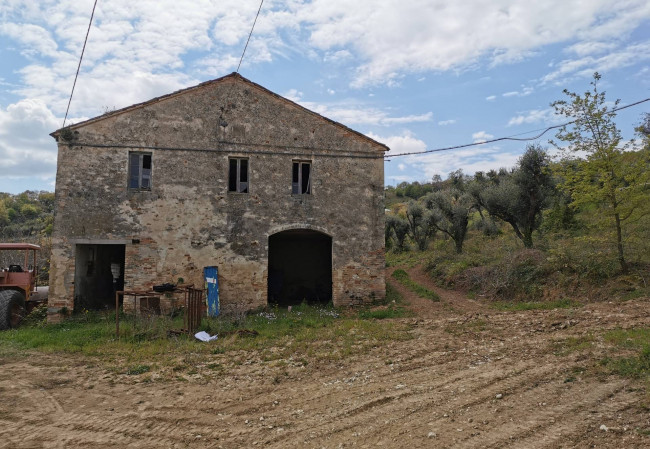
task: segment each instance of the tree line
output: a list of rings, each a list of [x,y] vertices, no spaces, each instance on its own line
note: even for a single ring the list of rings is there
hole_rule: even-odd
[[[545,228],[553,230],[566,230],[576,226],[576,213],[582,209],[595,208],[599,211],[593,215],[599,227],[611,231],[612,242],[616,247],[621,271],[625,273],[629,269],[625,254],[625,237],[632,227],[628,226],[650,212],[650,114],[644,113],[636,129],[638,140],[624,143],[615,122],[617,101],[611,106],[597,86],[601,76],[595,72],[590,90],[581,95],[564,90],[567,98],[552,103],[555,113],[571,123],[559,129],[550,145],[558,150],[558,159],[552,160],[547,149],[538,144],[528,145],[514,168],[478,172],[469,177],[460,170],[451,173],[444,182],[438,175],[429,183],[403,183],[396,187],[387,189],[387,194],[409,199],[405,211],[386,215],[386,244],[397,251],[404,251],[409,241],[422,251],[437,234],[443,234],[453,241],[457,254],[462,252],[470,221],[474,216],[478,228],[488,235],[497,232],[497,222],[507,223],[526,249],[535,246],[534,234],[546,219]]]

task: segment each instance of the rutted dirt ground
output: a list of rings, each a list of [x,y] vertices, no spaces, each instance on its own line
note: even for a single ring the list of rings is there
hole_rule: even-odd
[[[200,376],[190,381],[144,381],[144,377],[115,374],[76,356],[34,354],[20,359],[0,360],[0,448],[190,448],[219,447],[328,448],[351,447],[465,448],[650,447],[650,424],[649,399],[643,382],[598,374],[595,367],[606,353],[600,336],[608,330],[650,325],[648,298],[620,303],[596,303],[572,310],[497,312],[459,293],[437,289],[419,269],[410,269],[411,278],[436,290],[443,299],[437,303],[415,297],[400,285],[392,283],[410,303],[418,317],[405,319],[414,339],[380,346],[362,355],[335,362],[320,361],[282,366],[263,361],[263,353],[217,354],[211,362],[225,365],[223,373],[210,379]],[[582,350],[562,353],[560,341],[592,335],[595,343]],[[243,364],[228,364],[244,357]]]

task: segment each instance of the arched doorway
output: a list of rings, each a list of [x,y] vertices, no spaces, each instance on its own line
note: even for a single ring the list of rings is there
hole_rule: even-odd
[[[286,305],[298,304],[304,301],[311,303],[326,303],[332,300],[332,238],[320,232],[304,229],[298,229],[279,232],[269,236],[268,299],[269,304]]]

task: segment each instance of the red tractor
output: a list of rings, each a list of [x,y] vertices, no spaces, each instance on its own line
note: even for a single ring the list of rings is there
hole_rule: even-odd
[[[0,243],[0,262],[9,266],[0,268],[0,330],[4,330],[18,327],[24,316],[36,306],[47,301],[47,287],[37,288],[38,267],[37,262],[37,253],[42,249],[38,245],[22,243]],[[20,252],[24,253],[24,258],[21,257]],[[21,266],[20,262],[24,262]]]

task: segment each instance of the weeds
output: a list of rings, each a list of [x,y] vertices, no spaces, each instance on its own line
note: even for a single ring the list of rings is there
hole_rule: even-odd
[[[398,294],[389,288],[390,305],[381,308],[339,309],[329,306],[298,305],[289,310],[282,308],[271,308],[241,316],[222,316],[212,319],[204,319],[201,328],[212,334],[219,334],[219,339],[210,343],[200,342],[189,336],[181,335],[171,338],[167,337],[167,330],[182,328],[182,318],[152,317],[144,319],[127,316],[120,321],[120,339],[116,339],[114,315],[108,313],[90,312],[81,319],[71,319],[60,324],[51,324],[40,327],[24,327],[0,333],[0,357],[19,357],[27,351],[51,352],[83,355],[97,358],[97,364],[117,373],[133,375],[156,371],[182,377],[181,373],[198,373],[204,375],[213,375],[250,358],[239,353],[243,351],[261,351],[266,362],[277,360],[302,360],[302,365],[317,359],[337,359],[361,352],[382,342],[411,339],[407,325],[399,322],[382,322],[377,319],[401,316],[405,313]],[[239,335],[236,330],[248,329],[257,332],[255,336]],[[153,373],[152,379],[161,374]]]
[[[436,292],[432,291],[410,279],[408,273],[402,269],[398,269],[393,272],[392,277],[419,296],[434,301],[440,301],[440,296]]]
[[[619,329],[608,332],[604,335],[605,342],[612,344],[619,352],[624,351],[632,354],[628,356],[615,358],[611,357],[604,358],[600,363],[611,373],[633,378],[650,378],[650,328],[623,329]]]
[[[589,349],[593,346],[595,339],[593,335],[585,335],[587,336],[571,337],[553,342],[553,351],[555,355],[564,356],[574,352],[580,352]]]

